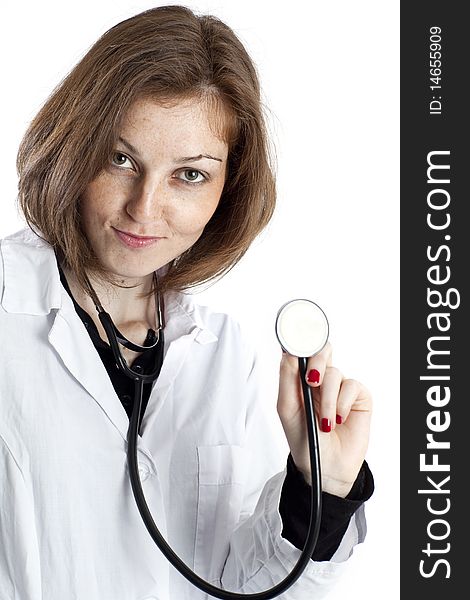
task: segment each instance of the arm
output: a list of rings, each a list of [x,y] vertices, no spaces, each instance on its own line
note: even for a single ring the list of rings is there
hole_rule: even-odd
[[[0,435],[0,599],[5,600],[42,600],[40,567],[32,496],[19,466],[2,437]]]
[[[364,502],[370,498],[374,489],[374,482],[372,474],[365,460],[352,488],[344,499],[326,492],[322,493],[322,517],[318,540],[312,556],[312,560],[321,561],[330,560],[338,548],[347,529],[352,516]],[[296,548],[302,549],[308,532],[310,505],[311,488],[295,465],[290,453],[287,462],[287,473],[282,490],[279,509],[283,524],[282,536],[293,544]]]

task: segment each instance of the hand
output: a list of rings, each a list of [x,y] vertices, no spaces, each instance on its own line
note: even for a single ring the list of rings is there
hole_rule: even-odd
[[[308,359],[306,380],[313,392],[314,409],[319,427],[319,441],[323,491],[342,497],[346,497],[355,481],[364,459],[368,445],[372,405],[370,393],[360,382],[350,379],[345,379],[340,371],[332,365],[332,351],[331,346],[328,342],[323,350],[315,356]],[[305,410],[298,366],[298,358],[287,354],[283,354],[280,367],[279,394],[277,408],[293,459],[297,467],[303,474],[307,482],[311,485],[311,476]]]

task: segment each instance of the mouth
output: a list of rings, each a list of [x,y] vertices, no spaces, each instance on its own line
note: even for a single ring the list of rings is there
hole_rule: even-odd
[[[162,239],[161,237],[149,236],[143,236],[134,234],[129,232],[121,231],[117,229],[113,228],[119,240],[126,246],[132,248],[144,248],[155,244]]]

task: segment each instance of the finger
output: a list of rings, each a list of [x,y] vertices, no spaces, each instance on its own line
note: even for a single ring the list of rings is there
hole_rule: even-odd
[[[327,433],[333,430],[336,425],[337,405],[343,379],[342,373],[336,367],[327,367],[325,371],[320,389],[320,396],[319,417],[320,427],[323,432]]]
[[[360,391],[360,384],[356,380],[350,379],[344,379],[342,382],[338,397],[337,406],[337,423],[340,424],[346,421]]]
[[[332,360],[332,349],[331,344],[327,342],[321,352],[312,357],[309,358],[307,364],[307,370],[306,379],[308,384],[313,387],[318,387],[322,382],[327,367],[331,366]]]
[[[337,404],[337,410],[342,422],[346,421],[350,415],[351,411],[360,412],[371,412],[372,405],[372,401],[370,393],[365,386],[356,380],[350,379],[344,379],[341,386]]]

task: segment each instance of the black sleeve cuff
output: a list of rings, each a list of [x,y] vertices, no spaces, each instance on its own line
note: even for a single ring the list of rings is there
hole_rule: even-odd
[[[370,498],[374,490],[374,482],[372,474],[365,460],[352,487],[345,499],[325,492],[322,493],[322,514],[320,530],[318,540],[312,556],[312,560],[319,561],[330,560],[340,544],[351,518],[354,513],[364,502]],[[311,488],[297,468],[290,453],[287,462],[287,474],[282,488],[279,509],[283,524],[282,536],[293,544],[296,548],[302,549],[307,535],[309,522]]]

